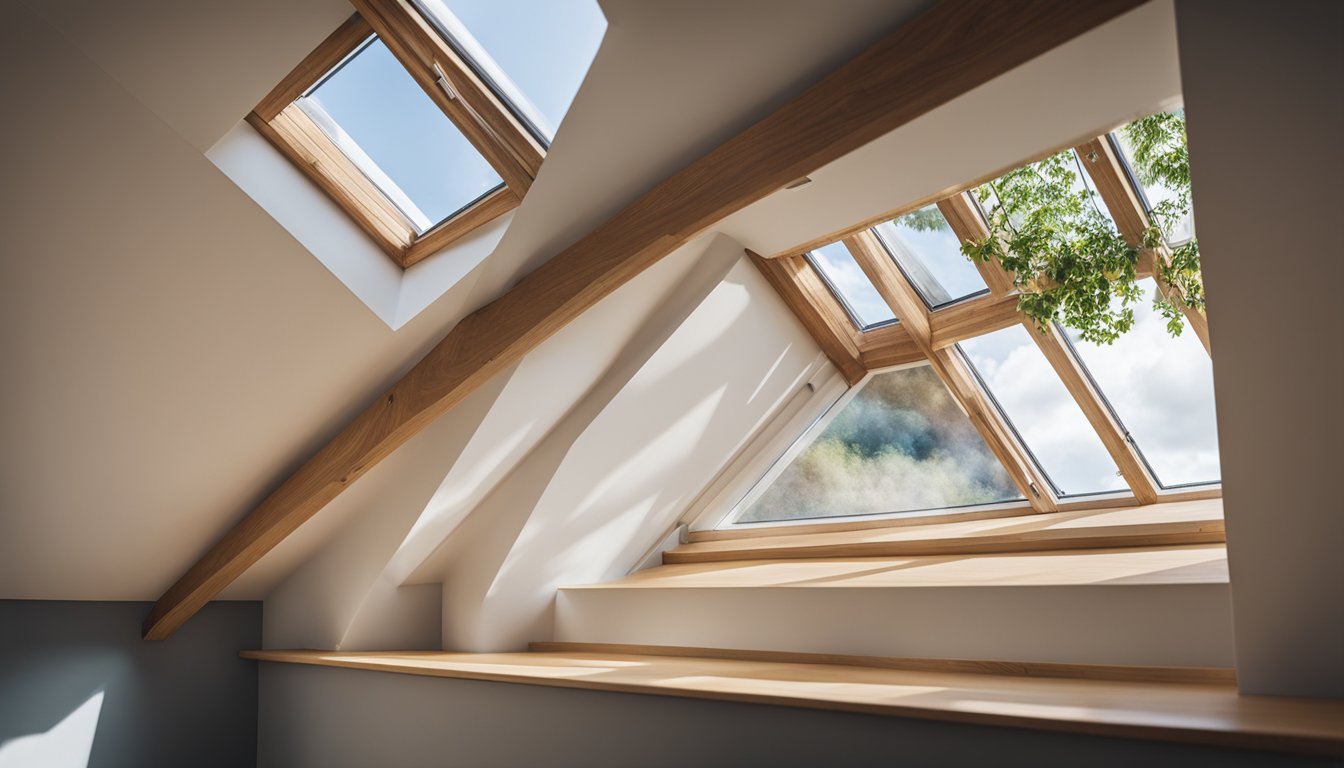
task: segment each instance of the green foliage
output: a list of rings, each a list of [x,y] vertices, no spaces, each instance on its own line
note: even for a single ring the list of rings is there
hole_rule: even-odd
[[[944,230],[950,228],[948,223],[936,206],[929,206],[895,218],[894,223],[898,226],[905,226],[912,230],[923,232]]]
[[[987,211],[993,235],[983,241],[963,243],[962,250],[970,259],[986,261],[996,257],[1004,268],[1016,274],[1020,310],[1043,326],[1058,320],[1077,330],[1084,340],[1108,344],[1133,327],[1133,304],[1142,298],[1135,274],[1140,250],[1127,244],[1102,210],[1097,194],[1087,188],[1079,159],[1071,149],[1013,171],[980,188],[978,195]],[[1174,198],[1153,206],[1153,225],[1145,235],[1144,247],[1154,247],[1165,241],[1163,234],[1190,210],[1189,169],[1183,115],[1164,113],[1145,118],[1121,129],[1134,148],[1135,169],[1145,183],[1160,183],[1176,191]],[[1170,265],[1162,268],[1163,276],[1180,295],[1156,297],[1156,305],[1167,319],[1170,332],[1178,336],[1184,324],[1177,302],[1183,298],[1192,306],[1204,306],[1197,244],[1193,241],[1174,250]]]

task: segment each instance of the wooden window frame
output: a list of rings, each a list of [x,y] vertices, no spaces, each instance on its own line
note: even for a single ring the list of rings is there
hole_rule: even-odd
[[[381,250],[403,269],[408,268],[518,206],[535,178],[546,151],[503,100],[488,87],[458,53],[407,0],[353,0],[358,11],[299,63],[249,114],[245,120],[360,226]],[[502,178],[503,184],[421,234],[386,196],[294,102],[297,98],[368,39],[376,34],[422,89]]]
[[[969,181],[953,189],[770,256],[747,252],[852,386],[863,380],[868,373],[906,363],[929,361],[1036,512],[1088,508],[1101,504],[1147,504],[1221,496],[1221,482],[1194,488],[1163,489],[1069,346],[1054,327],[1042,329],[1018,310],[1014,276],[996,260],[974,264],[990,291],[931,309],[883,247],[873,228],[882,223],[935,203],[959,239],[979,241],[990,232],[969,191],[1021,164]],[[1127,493],[1108,494],[1102,499],[1059,497],[999,411],[966,368],[965,361],[949,349],[957,343],[1016,325],[1024,325],[1130,485]],[[1139,247],[1149,220],[1141,198],[1108,133],[1098,137],[1065,144],[1026,160],[1026,165],[1069,148],[1076,152],[1123,237]],[[804,255],[834,242],[842,242],[895,313],[898,321],[866,330],[858,328]],[[1171,257],[1164,245],[1141,251],[1138,277],[1154,277],[1163,291],[1180,308],[1207,352],[1211,353],[1205,313],[1186,304],[1176,288],[1162,280],[1159,266]]]

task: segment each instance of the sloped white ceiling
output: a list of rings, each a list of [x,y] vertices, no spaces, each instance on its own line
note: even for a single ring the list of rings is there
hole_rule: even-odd
[[[4,280],[0,282],[0,357],[5,365],[0,499],[0,598],[154,599],[216,539],[462,317],[667,174],[755,120],[910,13],[920,3],[850,0],[841,15],[823,0],[699,0],[679,3],[607,2],[609,35],[533,189],[493,258],[400,331],[391,332],[201,154],[351,10],[332,0],[208,3],[1,0],[0,98],[22,108],[22,118],[3,121],[0,160],[6,170],[0,212]]]

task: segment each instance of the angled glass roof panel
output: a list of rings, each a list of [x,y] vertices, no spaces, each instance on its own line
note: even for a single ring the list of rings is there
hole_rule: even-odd
[[[1170,337],[1164,319],[1147,300],[1134,304],[1135,321],[1132,329],[1108,346],[1082,341],[1072,329],[1064,330],[1099,389],[1129,433],[1160,483],[1169,487],[1217,482],[1221,480],[1211,361],[1199,340],[1188,327],[1179,337]],[[1156,290],[1155,282],[1149,277],[1139,283],[1150,297]]]
[[[1062,171],[1067,175],[1068,185],[1075,194],[1084,193],[1089,201],[1090,210],[1097,212],[1114,227],[1114,220],[1090,177],[1083,168],[1082,160],[1074,150],[1070,149],[1053,157],[1065,156],[1067,160]],[[996,185],[1002,183],[1002,177],[980,187],[972,197],[978,204],[986,221],[992,220],[993,213],[1000,208],[1001,203],[996,192]],[[1013,210],[1007,212],[1009,223],[1013,226],[1020,226],[1027,211]],[[1039,161],[1023,167],[1039,170],[1046,161]]]
[[[499,175],[415,82],[381,40],[373,36],[295,102],[351,161],[386,195],[421,235],[503,184]]]
[[[859,328],[864,330],[896,321],[894,314],[843,243],[838,242],[813,250],[806,257],[818,271]]]
[[[989,292],[976,267],[961,253],[959,240],[936,205],[931,205],[874,227],[876,234],[929,307],[936,308],[976,295]]]
[[[1128,486],[1101,440],[1025,327],[1017,325],[959,343],[959,346],[984,386],[1060,495],[1069,496],[1127,490]]]
[[[598,48],[606,28],[606,21],[596,0],[412,0],[446,40],[470,61],[476,71],[503,97],[539,140],[548,145],[574,98]]]
[[[734,522],[741,523],[907,512],[999,503],[1021,499],[1016,487],[932,369],[925,365],[874,374],[825,426],[801,438],[806,445]]]
[[[1144,183],[1137,172],[1134,160],[1133,145],[1130,141],[1125,130],[1121,129],[1111,134],[1114,144],[1117,148],[1136,187],[1142,194],[1145,210],[1151,215],[1154,207],[1176,199],[1180,192],[1165,182],[1158,180],[1151,183]],[[1186,243],[1195,236],[1193,207],[1178,219],[1170,224],[1170,230],[1167,234],[1169,244],[1174,247]],[[1183,108],[1168,113],[1184,117]]]

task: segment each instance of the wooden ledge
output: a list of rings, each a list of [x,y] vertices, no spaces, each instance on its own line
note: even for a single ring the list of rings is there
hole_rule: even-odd
[[[864,589],[1053,587],[1071,587],[1228,585],[1226,546],[1209,544],[1177,547],[1077,550],[997,554],[741,560],[665,565],[639,571],[621,579],[599,583],[561,586],[562,591],[629,589]]]
[[[664,564],[719,562],[744,560],[978,554],[1224,543],[1225,539],[1221,499],[1206,500],[1098,510],[1041,514],[904,527],[800,533],[785,532],[774,536],[694,542],[664,552]]]
[[[614,643],[560,642],[532,642],[528,651],[550,653],[623,654],[783,663],[825,664],[913,671],[1132,682],[1232,685],[1236,683],[1235,669],[1228,667],[1187,667],[1114,665],[998,660],[869,656],[839,654]]]
[[[242,652],[249,659],[450,678],[764,704],[959,723],[1321,755],[1344,755],[1344,701],[1240,696],[1234,686],[1224,683],[1130,682],[882,668],[828,663],[819,664],[645,654],[550,652],[483,654],[436,652],[347,652],[271,650]]]

